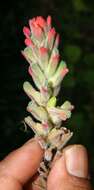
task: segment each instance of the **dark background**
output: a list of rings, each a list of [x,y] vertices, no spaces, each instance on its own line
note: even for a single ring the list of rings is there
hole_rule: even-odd
[[[61,91],[58,97],[59,102],[61,103],[66,99],[71,101],[75,105],[75,109],[73,112],[72,117],[67,123],[67,127],[74,131],[74,135],[70,143],[78,143],[82,144],[86,146],[88,150],[90,162],[90,168],[91,174],[93,177],[94,169],[94,4],[92,1],[84,0],[70,0],[66,1],[60,0],[26,0],[6,1],[4,0],[0,6],[0,159],[1,159],[14,149],[20,146],[30,138],[31,138],[33,134],[29,128],[26,133],[24,130],[24,126],[22,122],[24,118],[27,114],[26,110],[26,106],[29,100],[23,91],[23,82],[27,80],[31,81],[30,77],[29,77],[27,72],[28,64],[24,59],[20,53],[23,48],[24,50],[24,37],[22,31],[24,25],[28,25],[28,19],[35,17],[40,15],[46,18],[48,15],[52,15],[53,25],[61,36],[60,47],[60,53],[62,57],[67,63],[70,70],[69,74],[67,76],[63,81]]]

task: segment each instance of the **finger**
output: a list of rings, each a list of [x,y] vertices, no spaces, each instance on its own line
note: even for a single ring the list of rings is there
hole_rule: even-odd
[[[61,158],[55,162],[54,166],[53,166],[51,171],[48,177],[47,188],[49,190],[53,190],[51,189],[58,190],[56,189],[61,190],[90,190],[91,188],[88,178],[88,158],[86,149],[81,145],[72,145],[74,146],[70,146],[64,150],[64,152]]]
[[[11,153],[2,161],[1,160],[0,167],[0,177],[4,176],[6,179],[8,176],[8,180],[11,176],[11,179],[15,179],[17,181],[21,184],[22,184],[26,183],[29,179],[30,178],[35,174],[38,168],[41,161],[43,155],[43,151],[37,141],[33,140],[32,142],[31,140],[23,146],[17,150]]]

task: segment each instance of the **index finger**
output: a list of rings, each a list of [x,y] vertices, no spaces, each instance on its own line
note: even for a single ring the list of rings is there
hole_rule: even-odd
[[[30,140],[29,142],[24,145],[20,148],[11,153],[2,161],[1,160],[0,167],[0,176],[9,176],[13,178],[18,181],[22,184],[26,183],[36,172],[42,159],[43,154],[43,150],[41,148],[39,144],[36,140],[32,141]]]

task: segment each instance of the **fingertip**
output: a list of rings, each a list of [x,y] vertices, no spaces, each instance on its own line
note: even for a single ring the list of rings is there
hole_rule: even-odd
[[[43,150],[37,141],[38,140],[32,139],[31,139],[23,145],[23,146],[9,154],[1,163],[0,166],[0,172],[8,175],[13,177],[19,181],[24,184],[30,178],[35,174],[38,168],[43,156]]]
[[[37,138],[33,138],[29,140],[21,147],[20,146],[20,150],[24,151],[22,150],[24,149],[28,149],[32,151],[36,151],[35,150],[39,153],[38,156],[41,155],[43,155],[44,150],[42,148],[40,144],[41,143],[39,143]]]
[[[88,160],[87,151],[85,147],[81,145],[71,145],[64,149],[62,156],[55,162],[48,177],[48,181],[47,185],[49,190],[54,189],[69,189],[70,186],[70,189],[74,189],[74,187],[78,187],[78,189],[90,189],[90,184],[88,180]]]

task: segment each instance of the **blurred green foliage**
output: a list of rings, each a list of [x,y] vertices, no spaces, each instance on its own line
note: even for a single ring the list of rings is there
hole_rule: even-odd
[[[22,86],[24,81],[27,80],[32,81],[27,72],[28,63],[24,59],[21,55],[20,51],[24,48],[24,37],[22,31],[23,26],[28,24],[28,19],[40,15],[46,17],[47,15],[51,15],[53,20],[53,24],[57,31],[61,35],[60,48],[60,52],[61,56],[67,63],[70,71],[63,81],[61,90],[58,99],[59,103],[67,99],[71,101],[75,106],[75,110],[73,111],[72,118],[64,125],[70,128],[74,131],[74,135],[70,143],[80,143],[86,146],[88,150],[91,160],[91,172],[93,175],[94,167],[94,150],[93,146],[94,142],[94,79],[94,2],[85,0],[70,0],[66,1],[62,0],[33,0],[23,0],[25,1],[20,0],[18,1],[3,1],[0,7],[0,27],[1,25],[0,34],[0,78],[0,114],[1,118],[0,135],[0,160],[9,152],[23,144],[23,143],[33,135],[30,129],[25,133],[23,130],[24,126],[22,122],[24,116],[28,114],[25,109],[29,99],[27,97],[23,91]]]
[[[84,0],[75,0],[77,1],[73,0],[72,2],[75,10],[78,11],[88,11],[89,10],[87,5],[86,4]]]

